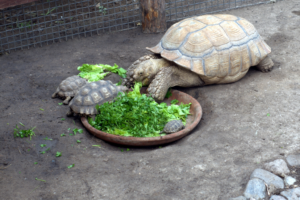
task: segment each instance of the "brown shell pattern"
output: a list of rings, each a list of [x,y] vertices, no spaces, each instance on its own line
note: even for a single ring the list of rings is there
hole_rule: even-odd
[[[207,79],[221,78],[226,76],[230,76],[234,79],[246,73],[251,66],[255,66],[271,52],[270,47],[266,44],[252,24],[248,21],[242,18],[231,15],[219,14],[215,15],[206,15],[185,19],[171,26],[156,47],[146,48],[154,53],[159,54],[164,58],[192,71]]]
[[[101,80],[100,81],[88,83],[80,89],[75,97],[73,98],[69,104],[70,108],[72,109],[74,113],[89,115],[97,114],[97,111],[95,107],[97,104],[100,105],[104,103],[104,102],[111,101],[117,96],[119,91],[117,86],[112,83],[113,82]]]
[[[75,96],[76,92],[83,86],[87,83],[86,79],[84,79],[76,75],[69,77],[62,81],[58,87],[56,91],[56,92],[59,96],[64,97],[70,96],[71,97]]]

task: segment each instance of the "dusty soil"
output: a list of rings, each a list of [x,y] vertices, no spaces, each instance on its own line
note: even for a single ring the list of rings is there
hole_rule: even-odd
[[[228,12],[245,18],[252,22],[272,49],[271,57],[276,64],[272,72],[265,74],[252,68],[243,79],[233,84],[178,89],[191,95],[201,103],[204,113],[202,120],[192,133],[177,142],[159,147],[140,148],[124,147],[107,143],[94,137],[84,129],[79,119],[66,117],[67,106],[57,104],[63,101],[59,99],[51,99],[51,95],[62,80],[71,75],[78,73],[76,67],[84,63],[116,63],[125,68],[141,56],[147,53],[144,47],[155,45],[163,34],[141,34],[140,30],[136,30],[73,40],[33,49],[15,52],[0,57],[0,72],[1,78],[0,95],[1,99],[0,110],[0,195],[1,199],[41,199],[45,200],[60,199],[167,199],[189,199],[221,200],[241,195],[253,170],[259,167],[264,163],[279,158],[283,158],[289,154],[299,153],[299,110],[300,104],[299,61],[298,50],[300,46],[299,34],[300,28],[300,1],[290,0],[271,4],[245,8]],[[31,141],[27,138],[13,138],[13,128],[20,122],[24,123],[26,128],[36,127],[35,131],[36,135]],[[75,136],[68,135],[75,128],[82,128],[84,132]],[[50,150],[44,154],[39,153],[46,148],[41,148],[39,144],[46,144]],[[112,75],[106,78],[118,83],[118,76]],[[56,151],[62,152],[62,157],[55,157]],[[67,167],[72,164],[76,164],[72,169]],[[63,133],[67,133],[66,137],[59,137]],[[54,140],[44,140],[45,136]],[[91,146],[101,144],[101,148]],[[46,182],[35,180],[35,178],[45,180]],[[63,122],[60,118],[67,118]],[[82,143],[75,143],[79,139]]]

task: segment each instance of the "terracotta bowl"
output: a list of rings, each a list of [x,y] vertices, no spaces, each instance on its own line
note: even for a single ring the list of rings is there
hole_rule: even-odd
[[[91,126],[88,122],[87,117],[81,117],[81,120],[86,129],[91,133],[97,137],[108,142],[124,145],[131,146],[148,146],[159,145],[169,143],[180,139],[185,136],[194,129],[199,122],[202,116],[202,110],[201,106],[198,101],[191,96],[185,93],[176,90],[172,90],[172,95],[170,98],[163,100],[170,106],[170,102],[174,99],[178,99],[180,105],[181,102],[186,104],[191,103],[190,111],[191,115],[188,115],[187,121],[185,129],[178,132],[163,136],[157,137],[149,137],[145,138],[139,137],[128,137],[115,135],[100,131]],[[146,93],[144,88],[140,91],[143,93]]]

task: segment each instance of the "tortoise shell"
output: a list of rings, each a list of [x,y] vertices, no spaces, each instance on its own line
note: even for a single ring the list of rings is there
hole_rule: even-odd
[[[184,126],[181,120],[171,120],[173,121],[169,121],[165,126],[162,132],[166,133],[167,134],[174,133],[179,131],[183,129],[184,127]]]
[[[156,46],[148,49],[154,53],[159,54],[164,58],[175,63],[200,75],[206,83],[209,83],[209,79],[221,78],[227,76],[239,76],[246,73],[250,67],[256,65],[268,55],[271,51],[270,47],[265,43],[253,25],[245,19],[231,15],[218,14],[216,15],[206,15],[185,19],[171,26]]]
[[[124,91],[122,89],[123,86],[118,86],[114,85],[111,81],[107,81],[101,80],[100,81],[88,83],[80,89],[73,99],[71,101],[69,104],[70,108],[74,113],[84,115],[93,115],[98,113],[97,109],[95,107],[97,104],[100,105],[104,103],[104,102],[111,101],[116,97],[120,91]]]
[[[69,77],[62,81],[57,88],[55,92],[52,96],[52,98],[55,98],[57,95],[62,98],[70,97],[74,97],[77,91],[83,86],[87,83],[86,79],[80,77],[76,75]]]

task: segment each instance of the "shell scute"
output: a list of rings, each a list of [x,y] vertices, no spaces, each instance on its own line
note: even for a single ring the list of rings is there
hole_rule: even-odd
[[[239,41],[246,37],[247,35],[236,22],[232,21],[224,21],[224,22],[219,25],[224,29],[224,30],[226,34],[231,41]]]
[[[192,33],[187,40],[182,46],[179,50],[183,53],[182,54],[192,57],[201,57],[206,52],[204,51],[209,51],[213,46],[213,44],[209,41],[204,33],[205,32],[199,31],[198,32]]]

